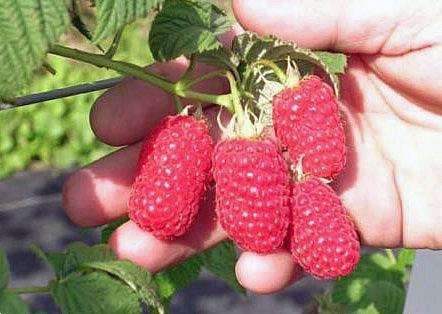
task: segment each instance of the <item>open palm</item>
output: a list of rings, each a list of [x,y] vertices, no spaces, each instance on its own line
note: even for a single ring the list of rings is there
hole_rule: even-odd
[[[383,1],[382,7],[369,0],[347,1],[305,1],[287,0],[275,2],[261,0],[257,1],[233,1],[235,13],[244,28],[261,33],[271,33],[310,48],[332,49],[349,53],[349,70],[342,78],[342,108],[346,121],[349,157],[347,169],[334,183],[358,226],[363,242],[368,245],[442,248],[442,229],[438,225],[442,218],[442,162],[440,158],[442,154],[442,3],[438,1]],[[91,126],[101,141],[114,145],[128,146],[76,172],[66,183],[64,193],[64,205],[70,218],[80,226],[95,226],[106,223],[124,215],[129,191],[140,146],[138,143],[149,129],[163,116],[173,112],[173,104],[169,96],[139,81],[128,79],[105,94],[95,105],[91,114]],[[157,271],[216,243],[225,238],[225,234],[214,220],[213,195],[209,196],[189,234],[174,242],[161,241],[142,231],[133,222],[128,222],[114,232],[109,243],[120,258],[130,259],[152,271]],[[257,293],[268,293],[280,290],[299,277],[300,271],[287,251],[282,251],[268,256],[259,256],[249,252],[242,253],[237,265],[237,277],[244,286]],[[170,78],[177,79],[185,66],[182,62],[174,62],[159,69]],[[223,90],[223,82],[215,81],[202,87],[214,91]]]

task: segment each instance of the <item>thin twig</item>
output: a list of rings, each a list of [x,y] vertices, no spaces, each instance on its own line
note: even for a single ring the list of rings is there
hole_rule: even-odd
[[[109,88],[119,83],[124,77],[115,77],[113,78],[87,83],[67,87],[44,92],[33,94],[28,95],[17,98],[14,102],[10,103],[0,103],[0,111],[23,106],[42,102],[46,101],[53,100],[96,91]]]

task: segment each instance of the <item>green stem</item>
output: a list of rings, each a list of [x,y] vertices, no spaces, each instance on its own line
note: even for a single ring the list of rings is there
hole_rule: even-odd
[[[229,81],[231,93],[231,97],[233,102],[233,111],[237,116],[238,121],[242,121],[244,116],[244,112],[242,107],[241,105],[240,96],[235,79],[235,78],[231,72],[227,72],[225,75]]]
[[[217,95],[198,92],[186,89],[156,74],[150,72],[139,66],[121,61],[111,60],[102,55],[90,53],[58,45],[53,45],[50,50],[49,53],[95,65],[95,66],[108,68],[125,75],[134,77],[147,82],[169,93],[185,98],[197,100],[206,103],[211,103],[226,107],[230,110],[232,110],[232,95],[230,94]]]
[[[397,263],[397,260],[392,250],[390,249],[385,249],[385,253],[386,251],[387,256],[390,260],[393,263]]]
[[[16,294],[48,294],[51,292],[50,287],[51,286],[43,286],[41,287],[30,287],[14,288],[10,288],[6,289],[8,292]]]
[[[215,71],[209,72],[194,79],[187,82],[185,85],[188,88],[193,86],[198,83],[202,81],[207,80],[214,77],[221,76],[225,76],[226,74],[226,70],[217,70]]]
[[[262,65],[271,68],[275,74],[278,78],[279,81],[284,84],[286,81],[286,76],[282,69],[275,63],[272,61],[264,59],[262,59],[255,62],[251,65],[251,68],[253,68],[259,65]]]
[[[117,51],[120,41],[125,28],[123,25],[116,34],[110,46],[105,54],[105,57],[109,58],[107,59],[112,59]]]

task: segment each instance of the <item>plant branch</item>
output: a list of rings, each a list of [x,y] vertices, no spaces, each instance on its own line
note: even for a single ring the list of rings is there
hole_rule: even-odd
[[[189,81],[184,85],[189,88],[190,87],[194,86],[194,85],[199,83],[202,81],[210,79],[214,77],[221,76],[226,76],[226,70],[218,70],[210,72],[209,72],[194,79]]]
[[[16,294],[49,294],[51,291],[49,284],[48,286],[32,287],[12,288],[5,289],[8,291],[8,292]]]
[[[113,39],[113,40],[106,53],[105,52],[105,57],[109,58],[107,59],[112,59],[114,56],[117,50],[125,28],[124,26],[120,28]]]
[[[156,74],[150,72],[139,66],[121,61],[111,60],[102,55],[90,53],[58,45],[53,45],[49,52],[49,53],[95,65],[95,66],[108,68],[118,72],[124,75],[131,76],[145,81],[169,93],[185,98],[197,100],[206,103],[214,103],[226,107],[230,110],[232,110],[232,95],[230,94],[217,95],[198,92],[186,89],[179,86]]]

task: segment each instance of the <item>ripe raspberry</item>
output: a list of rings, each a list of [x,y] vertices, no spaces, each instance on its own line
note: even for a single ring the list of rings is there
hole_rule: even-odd
[[[284,159],[276,144],[270,140],[236,138],[223,141],[216,146],[214,156],[214,176],[216,183],[216,210],[219,221],[226,232],[242,249],[262,254],[274,252],[282,245],[287,232],[289,221],[289,214],[288,199],[290,190],[288,169]]]
[[[169,116],[164,118],[144,141],[137,167],[136,177],[131,190],[129,201],[129,217],[144,230],[149,231],[156,237],[160,239],[171,239],[184,234],[189,228],[197,213],[200,201],[210,180],[211,161],[213,150],[213,142],[208,132],[206,122],[197,120],[191,116]]]
[[[344,208],[336,193],[327,185],[315,177],[301,182],[294,183],[292,187],[292,224],[290,230],[291,251],[296,262],[300,264],[304,269],[318,279],[332,279],[347,275],[353,271],[359,261],[360,253],[359,239],[353,223]]]
[[[310,174],[318,177],[331,178],[337,175],[344,167],[346,160],[345,136],[343,126],[341,122],[338,107],[332,88],[318,77],[312,75],[302,80],[298,87],[288,88],[273,97],[273,117],[275,133],[283,145],[287,147],[291,159],[295,165],[303,154],[302,164],[304,173]]]

